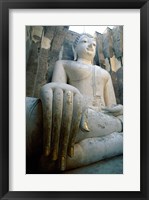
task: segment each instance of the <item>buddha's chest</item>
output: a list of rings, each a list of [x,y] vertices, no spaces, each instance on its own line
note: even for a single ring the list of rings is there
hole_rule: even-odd
[[[86,66],[81,66],[77,65],[75,66],[70,66],[70,68],[66,71],[68,78],[68,82],[71,86],[72,85],[78,89],[84,97],[85,100],[87,104],[93,105],[95,103],[97,107],[97,105],[101,98],[103,102],[104,105],[103,94],[103,86],[102,77],[100,73],[100,70],[97,69],[99,68],[92,65],[92,67]]]
[[[71,62],[69,66],[67,66],[65,70],[66,70],[66,73],[69,81],[72,81],[77,82],[81,81],[85,79],[89,80],[92,75],[92,71],[93,71],[92,65],[88,65],[76,62]]]

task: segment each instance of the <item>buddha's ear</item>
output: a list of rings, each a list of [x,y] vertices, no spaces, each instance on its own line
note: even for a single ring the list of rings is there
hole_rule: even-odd
[[[74,57],[74,60],[77,60],[77,54],[73,45],[72,44],[72,49]]]

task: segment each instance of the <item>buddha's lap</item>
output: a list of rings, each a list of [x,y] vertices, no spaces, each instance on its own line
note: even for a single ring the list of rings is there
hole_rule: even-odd
[[[121,121],[117,118],[111,115],[106,114],[102,112],[97,112],[91,109],[88,109],[87,122],[89,130],[89,132],[83,131],[80,130],[77,135],[76,138],[76,143],[86,138],[99,137],[101,137],[110,134],[114,132],[121,132],[122,130],[122,126]]]

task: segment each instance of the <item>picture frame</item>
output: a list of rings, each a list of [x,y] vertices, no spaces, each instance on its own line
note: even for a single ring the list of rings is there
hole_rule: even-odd
[[[43,0],[45,1],[37,0],[12,0],[8,1],[0,1],[0,11],[1,15],[0,20],[1,33],[0,31],[1,44],[0,75],[1,86],[0,101],[0,120],[1,124],[0,125],[1,129],[0,134],[0,168],[1,166],[0,175],[0,197],[3,199],[56,199],[60,198],[63,199],[87,199],[85,198],[91,199],[95,198],[102,199],[113,199],[111,198],[126,199],[134,198],[137,199],[149,199],[148,187],[149,175],[148,171],[149,163],[149,150],[147,142],[148,142],[148,114],[149,108],[147,104],[148,102],[148,83],[149,85],[148,76],[149,75],[148,68],[148,52],[149,42],[148,38],[149,30],[149,15],[148,17],[149,9],[149,2],[146,0],[139,1],[137,0],[124,1],[126,0],[97,0],[93,1],[89,0],[84,1],[66,0]],[[140,143],[141,145],[141,161],[140,165],[141,171],[141,191],[137,192],[133,191],[121,192],[117,191],[117,192],[93,192],[87,191],[77,192],[64,192],[58,191],[54,192],[29,192],[25,192],[9,191],[9,125],[10,121],[9,110],[9,76],[12,76],[9,73],[9,9],[46,9],[48,8],[55,9],[55,8],[62,9],[77,9],[81,8],[86,9],[93,9],[97,8],[104,9],[140,9],[141,21],[141,39],[140,37],[141,43],[141,87],[141,131],[140,129],[141,139]]]

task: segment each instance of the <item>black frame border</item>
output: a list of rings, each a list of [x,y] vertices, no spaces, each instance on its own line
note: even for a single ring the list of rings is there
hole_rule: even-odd
[[[28,199],[68,199],[72,200],[79,199],[93,199],[95,198],[108,200],[109,199],[119,199],[128,200],[132,198],[136,200],[145,200],[149,199],[148,185],[149,177],[148,169],[149,167],[149,135],[148,137],[149,106],[147,105],[149,98],[149,68],[148,70],[149,64],[148,54],[149,52],[149,41],[148,37],[149,33],[149,0],[42,0],[0,0],[0,68],[0,198],[4,200],[5,199],[21,199],[19,200]],[[46,9],[48,8],[53,9],[55,8],[60,9],[64,8],[65,9],[77,9],[81,8],[86,9],[105,9],[140,9],[141,19],[141,31],[140,29],[141,37],[141,79],[141,94],[140,98],[141,102],[141,131],[140,129],[141,139],[140,143],[141,145],[141,191],[139,192],[132,191],[128,192],[59,192],[61,191],[53,192],[10,192],[9,189],[9,9]]]

